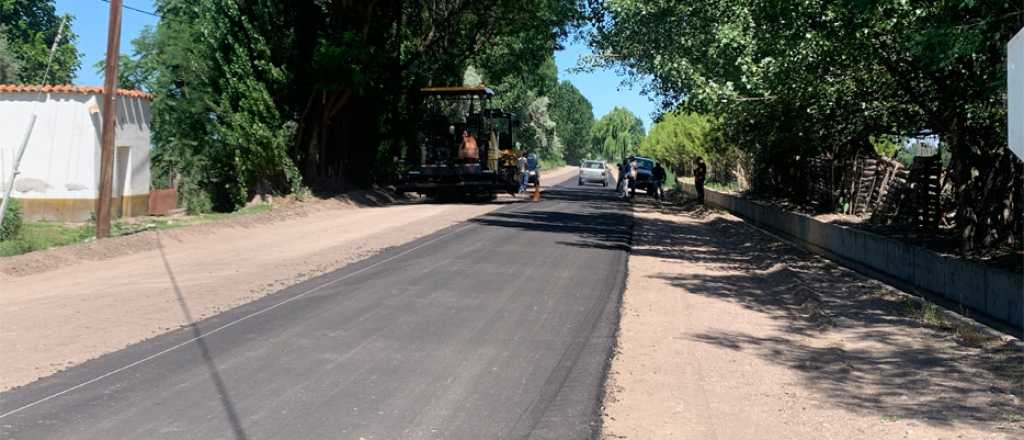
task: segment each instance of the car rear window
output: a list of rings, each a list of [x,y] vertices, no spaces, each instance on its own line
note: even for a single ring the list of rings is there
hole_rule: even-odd
[[[641,169],[650,170],[654,168],[654,164],[653,161],[638,159],[637,162],[637,167]]]
[[[600,162],[585,162],[584,167],[590,169],[600,169],[604,168],[604,165]]]

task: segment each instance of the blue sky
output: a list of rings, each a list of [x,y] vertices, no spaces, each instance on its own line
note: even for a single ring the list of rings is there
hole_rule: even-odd
[[[640,95],[639,89],[622,85],[622,78],[616,72],[609,70],[573,74],[568,71],[577,65],[578,58],[591,53],[583,42],[569,41],[565,50],[555,53],[560,80],[570,80],[593,104],[595,116],[599,118],[616,106],[625,107],[641,118],[647,131],[651,126],[651,116],[657,107],[647,98]],[[104,57],[106,50],[106,38],[109,4],[101,0],[56,0],[57,13],[70,13],[76,17],[72,28],[79,37],[78,47],[84,54],[82,66],[78,73],[77,83],[84,85],[102,85],[104,79],[95,73],[93,65]],[[131,53],[130,43],[146,25],[155,25],[158,19],[153,16],[126,9],[123,15],[122,24],[121,53]],[[151,0],[126,0],[124,5],[148,11],[155,10]]]
[[[656,105],[647,98],[639,94],[639,87],[632,87],[622,84],[624,79],[612,70],[600,70],[592,72],[572,74],[568,71],[576,66],[580,57],[592,54],[584,42],[571,41],[566,44],[565,50],[556,52],[555,57],[559,72],[559,80],[568,80],[582,92],[592,103],[595,117],[599,118],[610,111],[616,106],[625,107],[642,119],[644,123],[645,130],[649,130],[651,126],[652,116],[656,109]]]
[[[109,7],[109,3],[101,0],[56,0],[56,7],[58,14],[71,13],[75,18],[72,28],[79,38],[77,46],[84,55],[76,80],[77,84],[99,86],[103,84],[103,78],[95,73],[93,65],[105,57]],[[155,25],[159,18],[126,9],[122,16],[121,53],[131,53],[130,43],[146,25]],[[152,0],[124,0],[125,5],[148,11],[154,11]]]

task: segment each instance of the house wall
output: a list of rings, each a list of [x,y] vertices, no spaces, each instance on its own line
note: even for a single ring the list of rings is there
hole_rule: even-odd
[[[12,196],[20,201],[28,218],[81,221],[88,219],[94,211],[98,188],[102,99],[100,95],[75,93],[0,93],[0,186],[6,187],[17,151],[33,112],[38,117],[20,167],[20,172]],[[145,215],[150,180],[149,101],[142,98],[117,96],[116,147],[128,147],[129,161],[124,170],[124,179],[124,192],[114,203],[114,215]]]

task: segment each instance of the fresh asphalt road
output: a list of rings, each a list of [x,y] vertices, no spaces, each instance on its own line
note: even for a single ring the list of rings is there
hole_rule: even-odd
[[[576,187],[575,178],[545,192],[541,203],[517,202],[485,215],[181,329],[104,356],[0,396],[0,439],[451,439],[590,438],[596,430],[604,372],[611,352],[625,274],[632,219],[610,189]],[[188,305],[178,296],[178,306],[188,315]],[[174,267],[166,266],[173,283]]]

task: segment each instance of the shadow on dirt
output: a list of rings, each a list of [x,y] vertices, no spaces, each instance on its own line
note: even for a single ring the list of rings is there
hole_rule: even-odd
[[[719,272],[690,274],[661,274],[656,277],[691,293],[730,302],[766,315],[779,324],[781,336],[768,337],[724,331],[715,331],[689,336],[694,340],[732,350],[751,352],[770,362],[800,373],[804,387],[846,409],[937,425],[984,422],[1024,431],[1020,414],[1024,414],[1024,354],[1013,344],[990,338],[978,346],[968,346],[950,333],[930,328],[905,313],[904,305],[881,294],[883,286],[782,242],[730,217],[714,215],[696,204],[665,206],[641,202],[634,207],[638,213],[660,212],[699,221],[677,222],[648,217],[637,220],[632,255],[648,256],[688,264],[707,264]],[[824,334],[835,331],[844,344],[822,344]]]

